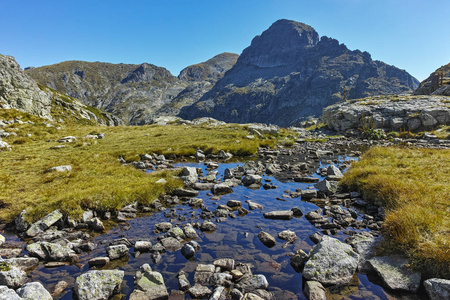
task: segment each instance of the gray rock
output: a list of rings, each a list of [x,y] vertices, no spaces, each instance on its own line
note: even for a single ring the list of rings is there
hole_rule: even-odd
[[[326,295],[326,291],[322,284],[316,281],[307,281],[305,285],[304,292],[308,300],[325,300],[327,299]]]
[[[234,269],[235,265],[235,261],[234,259],[230,259],[224,258],[222,259],[218,259],[213,262],[214,265],[223,269],[223,270],[227,270],[230,271]]]
[[[62,165],[60,166],[53,167],[49,169],[48,168],[48,172],[70,172],[72,171],[72,167],[69,165]]]
[[[212,294],[209,299],[210,300],[220,300],[225,299],[226,295],[225,287],[221,286],[219,286],[215,288]]]
[[[248,204],[249,210],[263,209],[263,206],[262,205],[252,201],[248,200],[244,201]]]
[[[149,241],[136,241],[134,247],[135,251],[144,252],[149,252],[152,248],[152,243]]]
[[[200,228],[203,231],[215,231],[217,228],[215,224],[209,221],[205,220],[202,224]]]
[[[212,187],[211,192],[215,195],[221,195],[226,194],[233,193],[233,191],[231,187],[226,183],[219,183],[221,184],[216,184]]]
[[[167,233],[168,236],[173,237],[179,239],[184,239],[185,237],[183,229],[177,226],[171,228]]]
[[[195,284],[195,285],[190,288],[189,288],[188,292],[191,297],[195,299],[207,298],[208,297],[212,294],[212,291],[208,288],[199,284]]]
[[[286,241],[291,242],[295,241],[297,239],[297,235],[293,231],[289,230],[285,230],[279,233],[278,234],[278,238],[279,238]]]
[[[146,299],[153,300],[157,300],[168,299],[169,295],[162,276],[159,272],[152,271],[149,265],[145,264],[146,265],[141,266],[140,271],[136,272],[135,279],[135,289],[130,296],[130,300],[142,300]]]
[[[24,300],[37,300],[35,299],[44,300],[51,300],[53,299],[51,295],[44,287],[40,282],[30,282],[32,283],[27,283],[25,284],[15,292]]]
[[[432,278],[424,281],[424,286],[428,295],[431,300],[450,299],[450,280],[444,279]]]
[[[269,284],[265,276],[260,274],[256,274],[258,275],[249,276],[244,278],[236,284],[236,288],[241,291],[241,292],[246,293],[252,292],[258,289],[267,289]]]
[[[366,272],[370,270],[370,266],[367,261],[375,255],[375,246],[379,240],[374,238],[371,234],[363,232],[364,233],[359,233],[349,238],[347,243],[352,246],[355,252],[359,254],[358,270]]]
[[[16,289],[23,285],[27,280],[27,276],[26,272],[20,269],[16,268],[11,268],[10,270],[6,271],[0,271],[0,285],[4,285],[10,288]]]
[[[264,213],[264,217],[268,219],[273,219],[288,220],[292,219],[294,214],[292,210],[288,210],[284,211],[275,211]]]
[[[110,258],[108,257],[97,257],[90,259],[88,262],[89,266],[104,266],[110,262]]]
[[[305,190],[302,190],[301,195],[302,199],[310,199],[317,198],[317,191],[314,189],[309,189]]]
[[[174,226],[169,222],[161,222],[163,223],[159,223],[155,225],[156,229],[162,232],[166,232],[172,228]]]
[[[180,175],[180,179],[186,184],[192,184],[198,181],[198,176],[197,169],[194,167],[184,167]]]
[[[18,232],[23,232],[27,230],[31,224],[27,221],[25,220],[26,216],[26,210],[23,210],[15,220],[15,227]]]
[[[235,200],[230,200],[227,202],[227,206],[233,208],[237,207],[241,207],[242,205],[241,201]]]
[[[199,161],[203,161],[206,157],[203,151],[199,150],[197,150],[195,154],[195,158]]]
[[[39,242],[27,245],[26,249],[30,256],[36,257],[40,259],[40,260],[62,262],[73,262],[78,260],[77,254],[72,249],[67,246],[64,246],[59,244],[47,242]]]
[[[11,289],[6,286],[2,285],[1,287],[0,285],[0,300],[21,300],[22,298],[18,296],[16,292],[12,289]]]
[[[381,278],[384,284],[386,284],[390,289],[395,290],[401,290],[416,293],[420,286],[421,274],[413,271],[406,266],[410,263],[407,259],[401,257],[395,256],[385,256],[383,257],[374,257],[368,261],[372,267]]]
[[[310,256],[303,251],[304,250],[299,249],[296,253],[296,254],[291,257],[291,259],[290,263],[294,269],[295,270],[298,272],[302,271],[303,268],[305,264],[309,257]]]
[[[34,267],[38,265],[39,263],[39,259],[34,257],[18,257],[14,258],[11,258],[2,260],[1,263],[10,267],[11,268],[17,268],[25,271],[26,270]]]
[[[186,224],[183,229],[185,237],[189,239],[193,239],[198,238],[198,235],[196,231],[191,224]]]
[[[188,244],[184,244],[182,248],[181,247],[181,252],[184,257],[188,259],[192,258],[195,254],[196,251],[195,251],[194,247]]]
[[[178,276],[179,286],[180,290],[185,291],[187,291],[191,286],[185,274],[182,274]]]
[[[178,188],[173,191],[173,194],[179,197],[195,197],[199,195],[199,192],[196,190],[182,188]]]
[[[197,182],[192,185],[192,187],[193,189],[198,190],[211,190],[214,185],[214,183],[209,183]]]
[[[327,169],[327,175],[330,176],[330,175],[339,177],[340,178],[344,177],[343,176],[343,175],[339,168],[338,168],[334,165],[330,165]]]
[[[224,171],[224,175],[223,178],[224,180],[229,179],[235,178],[234,177],[233,172],[228,168],[227,167]]]
[[[342,243],[338,240],[330,237],[324,236],[321,242],[314,246],[309,255],[309,259],[306,263],[302,274],[306,279],[311,280],[318,281],[323,284],[344,284],[349,282],[355,273],[358,263],[359,255],[352,250],[351,246]]]
[[[113,245],[107,247],[106,250],[108,257],[112,260],[118,259],[127,255],[128,255],[128,247],[125,245]]]
[[[93,229],[92,230],[99,232],[103,232],[105,229],[105,227],[103,223],[100,219],[96,217],[96,218],[91,219],[88,223],[89,227]]]
[[[181,249],[183,245],[175,238],[171,237],[168,237],[161,240],[161,244],[163,245],[165,249],[172,252],[177,251]]]
[[[124,276],[124,271],[118,270],[91,270],[81,275],[76,278],[74,290],[79,300],[101,300],[108,299],[114,294],[118,292]]]
[[[262,177],[258,175],[254,175],[251,174],[247,175],[242,178],[242,182],[244,185],[245,186],[249,186],[253,184],[261,184]]]
[[[62,213],[58,210],[56,210],[51,213],[47,215],[42,219],[37,222],[32,224],[30,228],[26,231],[27,236],[32,237],[33,237],[42,232],[46,230],[57,222],[63,217]]]
[[[276,241],[274,237],[268,233],[263,231],[261,231],[258,235],[259,240],[266,246],[270,248],[274,246],[276,243]]]
[[[329,181],[325,179],[320,182],[314,185],[314,187],[318,189],[320,191],[326,193],[335,193],[337,189],[337,183],[334,181]]]

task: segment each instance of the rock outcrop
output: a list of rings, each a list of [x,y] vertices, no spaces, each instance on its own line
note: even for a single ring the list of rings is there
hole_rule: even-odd
[[[48,119],[52,119],[50,110],[51,108],[52,97],[50,93],[45,92],[41,90],[33,79],[26,75],[12,56],[5,56],[0,54],[0,108],[11,108],[30,113]]]
[[[319,116],[323,108],[345,99],[354,99],[373,95],[407,93],[412,92],[419,82],[405,71],[372,59],[369,53],[357,50],[352,51],[334,39],[326,37],[319,38],[318,33],[310,26],[290,20],[279,20],[259,36],[255,37],[249,47],[244,50],[236,63],[215,86],[198,101],[191,106],[183,108],[179,116],[186,119],[208,116],[221,120],[243,123],[252,122],[271,123],[283,126],[294,125],[301,120],[311,116]]]
[[[415,131],[432,129],[440,125],[445,125],[450,124],[450,108],[448,104],[450,97],[440,96],[404,96],[397,95],[393,96],[383,96],[371,97],[335,104],[324,109],[321,118],[323,122],[327,124],[329,128],[339,132],[344,132],[350,129],[358,129],[362,130],[373,129],[381,129],[398,131],[403,130]]]
[[[414,93],[416,95],[437,95],[450,96],[450,63],[439,68],[434,72],[426,79],[420,83],[420,85]]]
[[[26,72],[39,83],[65,94],[78,99],[91,106],[102,109],[121,118],[127,123],[138,125],[152,123],[155,118],[162,115],[175,115],[181,107],[195,102],[205,93],[210,90],[215,82],[233,65],[237,58],[237,54],[223,53],[205,62],[185,68],[178,78],[172,75],[167,69],[146,63],[140,65],[128,64],[116,64],[96,62],[72,61],[63,62],[58,64],[30,69]]]

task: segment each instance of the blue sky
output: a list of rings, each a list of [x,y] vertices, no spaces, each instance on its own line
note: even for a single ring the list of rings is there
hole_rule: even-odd
[[[0,0],[0,54],[13,55],[22,67],[47,65],[69,60],[99,61],[117,63],[150,63],[167,68],[176,76],[186,66],[206,60],[222,52],[240,53],[250,44],[253,37],[260,34],[278,19],[290,19],[311,25],[319,34],[335,38],[352,50],[357,49],[370,52],[373,59],[380,60],[406,70],[418,79],[423,80],[435,69],[450,62],[450,1],[446,0],[274,0],[202,0],[154,1],[80,0],[76,1],[56,0]]]

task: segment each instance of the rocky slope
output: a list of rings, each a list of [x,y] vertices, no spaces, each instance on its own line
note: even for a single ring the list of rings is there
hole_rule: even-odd
[[[417,89],[414,94],[417,95],[439,95],[450,96],[450,63],[439,68],[429,76],[426,80],[422,81]]]
[[[193,105],[183,108],[179,116],[186,119],[208,116],[229,122],[253,122],[272,123],[283,126],[293,125],[307,117],[320,115],[324,107],[346,99],[354,99],[372,95],[410,93],[417,87],[418,81],[407,72],[379,61],[372,60],[369,53],[357,50],[352,51],[334,39],[326,37],[319,38],[318,33],[308,25],[288,20],[279,20],[259,36],[255,37],[249,47],[244,50],[237,62],[214,87]]]
[[[0,108],[5,109],[15,109],[48,119],[61,122],[72,121],[85,124],[114,126],[124,124],[121,120],[112,115],[87,105],[74,98],[65,95],[57,91],[38,84],[24,72],[12,56],[5,56],[0,54]]]
[[[26,75],[12,56],[5,56],[0,54],[0,108],[12,108],[33,114],[44,118],[51,119],[50,107],[52,100],[52,95],[41,90],[35,82],[30,77]]]
[[[115,64],[96,62],[70,61],[48,66],[30,69],[26,72],[38,82],[68,95],[79,99],[89,105],[103,109],[121,118],[127,123],[138,125],[152,122],[155,117],[161,114],[173,114],[178,108],[197,100],[234,64],[237,54],[224,53],[211,59],[206,62],[188,67],[181,72],[179,79],[164,68],[145,63],[140,65],[124,64]],[[173,102],[177,105],[164,106]],[[166,107],[160,112],[155,112],[163,107]]]

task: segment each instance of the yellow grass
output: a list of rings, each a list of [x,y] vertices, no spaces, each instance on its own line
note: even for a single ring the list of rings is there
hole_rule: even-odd
[[[363,194],[365,198],[385,207],[387,212],[384,224],[385,235],[387,239],[382,251],[386,252],[399,249],[410,257],[414,265],[430,275],[450,277],[450,150],[390,148],[376,147],[371,149],[363,156],[361,160],[353,164],[341,183],[351,189],[357,189]]]
[[[238,155],[253,155],[260,145],[275,146],[278,140],[285,141],[290,132],[284,131],[278,136],[267,136],[262,139],[247,139],[248,132],[245,127],[238,125],[227,125],[218,127],[177,125],[161,126],[124,126],[116,127],[82,126],[67,123],[60,129],[61,124],[55,124],[56,127],[47,127],[41,119],[12,110],[0,110],[0,120],[19,117],[23,120],[32,120],[35,124],[18,124],[8,125],[4,130],[18,134],[2,139],[13,146],[13,151],[0,151],[0,222],[11,222],[23,209],[27,209],[27,215],[32,221],[57,208],[74,217],[78,217],[84,209],[91,208],[105,211],[118,209],[135,201],[144,204],[149,204],[161,194],[182,186],[182,182],[173,176],[172,172],[159,172],[149,175],[130,166],[124,166],[117,160],[121,157],[128,161],[138,161],[143,154],[163,154],[169,157],[184,155],[193,155],[198,148],[208,153],[217,153],[222,150]],[[71,165],[74,171],[61,173],[52,173],[46,172],[49,168],[61,165]],[[69,135],[74,136],[78,139],[72,143],[59,143],[55,140]],[[98,140],[83,139],[87,134],[104,133],[106,138]],[[168,182],[162,185],[154,183],[161,178],[165,178]],[[66,148],[56,149],[50,148],[64,144]],[[31,133],[31,137],[26,137],[26,133]]]

